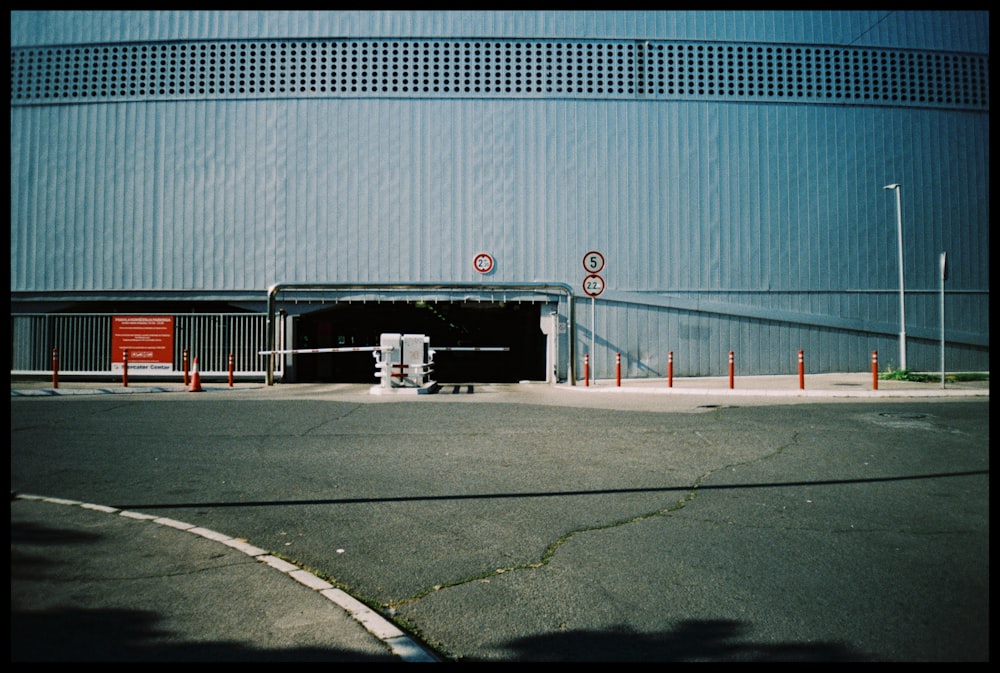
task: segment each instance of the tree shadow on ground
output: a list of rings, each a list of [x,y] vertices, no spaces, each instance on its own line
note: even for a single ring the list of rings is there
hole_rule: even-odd
[[[833,642],[784,643],[756,642],[747,638],[748,626],[742,622],[726,620],[689,620],[682,622],[671,632],[646,634],[624,627],[620,630],[577,631],[528,637],[512,641],[508,646],[512,654],[511,659],[520,661],[601,662],[735,662],[742,661],[793,662],[829,662],[872,661],[869,657],[841,643]]]
[[[172,635],[158,627],[160,617],[152,611],[56,609],[33,612],[19,611],[11,613],[11,662],[306,662],[400,662],[388,651],[382,656],[330,648],[257,649],[236,642],[190,642],[171,640]]]

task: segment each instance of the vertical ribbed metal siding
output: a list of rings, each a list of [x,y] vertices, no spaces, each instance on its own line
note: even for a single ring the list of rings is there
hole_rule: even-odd
[[[277,280],[399,281],[404,280],[477,280],[470,257],[485,249],[499,260],[493,280],[579,279],[582,252],[595,248],[607,252],[609,287],[638,292],[700,292],[705,298],[888,323],[896,316],[894,202],[882,184],[903,183],[909,317],[925,329],[934,326],[937,253],[946,248],[953,263],[949,292],[988,288],[988,229],[968,237],[967,224],[988,221],[988,116],[946,112],[809,106],[657,102],[301,100],[166,103],[26,108],[12,113],[12,176],[61,188],[33,196],[12,181],[12,216],[42,226],[12,230],[12,289],[186,289],[257,290]],[[573,18],[494,15],[490,36],[542,25],[572,34],[632,34],[646,30],[710,39],[842,40],[867,26],[871,16],[813,16],[798,24],[779,14],[583,15]],[[724,321],[707,315],[669,312],[661,319],[687,343],[702,373],[720,366],[717,356],[745,337],[747,320]],[[912,46],[975,44],[977,32],[943,35],[924,17],[895,14],[863,34],[873,45],[912,40]],[[220,15],[173,16],[155,27],[211,36],[230,35],[231,19]],[[969,308],[948,313],[950,326],[988,335],[988,314],[975,299],[956,295]],[[632,339],[646,309],[637,306],[602,328],[609,341]],[[448,31],[443,17],[393,17],[390,30]],[[783,340],[817,338],[816,330],[776,326]],[[874,38],[896,20],[908,22],[905,37]],[[354,16],[346,24],[350,34],[383,19]],[[285,17],[260,23],[267,31],[297,27]],[[842,346],[843,340],[822,338],[824,353]],[[761,355],[771,368],[782,356]]]
[[[627,377],[666,377],[669,351],[674,353],[674,376],[724,376],[728,369],[728,351],[734,351],[736,376],[768,374],[794,375],[797,371],[797,351],[803,348],[807,373],[839,371],[870,372],[870,355],[873,350],[879,351],[880,370],[898,366],[898,336],[831,331],[809,326],[681,311],[662,311],[613,303],[596,302],[597,351],[591,356],[591,373],[598,378],[612,378],[615,374],[615,353],[622,354],[622,376]],[[908,341],[908,366],[919,371],[935,371],[940,357],[939,345],[933,340],[919,340],[911,337]],[[983,357],[979,348],[949,342],[946,360],[947,371],[977,371],[983,367]],[[590,306],[588,302],[580,307],[580,332],[581,354],[591,352]],[[960,310],[957,305],[948,309],[951,313]]]
[[[30,146],[12,155],[17,222],[38,222],[39,228],[12,228],[13,248],[45,266],[14,260],[13,289],[250,289],[284,281],[474,280],[470,259],[481,248],[496,255],[498,280],[519,281],[536,274],[573,279],[586,249],[603,249],[609,257],[608,279],[616,289],[782,289],[821,290],[892,287],[895,270],[895,203],[882,184],[903,183],[909,280],[915,287],[928,287],[936,276],[930,253],[943,245],[958,259],[985,255],[976,238],[957,237],[967,248],[957,250],[947,236],[985,218],[986,175],[971,173],[986,165],[984,118],[927,111],[666,103],[608,103],[445,101],[290,101],[283,104],[232,102],[18,109],[16,126],[33,129]],[[985,264],[955,264],[955,279],[960,286],[986,286]]]
[[[282,281],[474,280],[471,257],[482,248],[498,258],[497,281],[522,281],[539,273],[556,279],[575,279],[583,251],[597,247],[609,255],[608,282],[622,290],[839,290],[895,287],[895,203],[883,184],[903,183],[908,285],[933,290],[938,248],[948,249],[955,261],[952,289],[987,286],[986,242],[960,235],[953,244],[946,237],[986,218],[985,184],[987,117],[929,111],[691,103],[611,103],[362,100],[358,101],[219,102],[29,108],[17,111],[14,128],[32,131],[28,148],[12,148],[15,222],[37,222],[42,226],[12,229],[13,248],[25,256],[13,260],[12,289],[252,289]],[[60,187],[31,191],[30,184]]]

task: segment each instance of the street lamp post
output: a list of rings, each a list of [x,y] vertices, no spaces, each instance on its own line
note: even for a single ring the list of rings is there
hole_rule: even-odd
[[[907,369],[906,360],[905,304],[903,253],[903,245],[900,184],[894,183],[884,187],[883,189],[894,190],[896,197],[898,253],[899,292],[900,306],[900,331],[899,335],[900,343],[900,368],[905,371]]]

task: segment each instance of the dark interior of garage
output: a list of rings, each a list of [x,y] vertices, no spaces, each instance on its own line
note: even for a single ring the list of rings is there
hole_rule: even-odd
[[[350,302],[340,301],[331,307],[297,317],[293,333],[294,349],[344,348],[379,346],[381,333],[426,334],[432,349],[451,347],[506,347],[508,351],[436,351],[432,379],[440,383],[502,383],[526,380],[545,380],[546,338],[540,327],[541,302],[423,302]],[[294,381],[301,382],[376,383],[372,351],[295,354]]]

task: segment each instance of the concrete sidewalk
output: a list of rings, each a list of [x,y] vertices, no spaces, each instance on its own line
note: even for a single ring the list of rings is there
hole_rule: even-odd
[[[11,493],[11,661],[212,661],[435,662],[436,657],[375,611],[315,575],[243,541],[184,522],[74,501]]]
[[[989,396],[989,381],[946,381],[943,388],[939,379],[932,382],[874,379],[870,373],[805,374],[801,379],[797,376],[734,376],[731,387],[729,377],[700,377],[665,379],[622,379],[619,386],[617,379],[601,379],[588,383],[579,380],[575,386],[560,386],[573,391],[625,394],[634,393],[677,395],[720,395],[737,396],[833,398],[840,397],[877,398],[894,397]]]
[[[622,379],[619,386],[617,379],[580,380],[571,386],[565,383],[551,386],[554,390],[584,393],[608,393],[621,394],[638,393],[658,395],[716,395],[778,397],[870,397],[944,397],[989,396],[989,381],[946,381],[943,387],[939,379],[926,382],[874,379],[871,373],[804,374],[801,381],[797,375],[771,376],[734,376],[731,388],[729,377],[676,377],[669,381],[664,378]],[[157,393],[193,393],[180,382],[132,382],[126,387],[119,382],[63,381],[54,389],[50,380],[11,380],[11,396],[41,396]],[[231,392],[269,388],[264,382],[235,382],[232,387],[224,382],[202,382],[203,392]],[[369,390],[373,384],[356,384],[360,390]],[[297,385],[279,383],[276,387],[287,389]],[[516,389],[519,384],[491,384]],[[546,384],[532,383],[536,388]],[[323,384],[307,384],[320,388]]]

